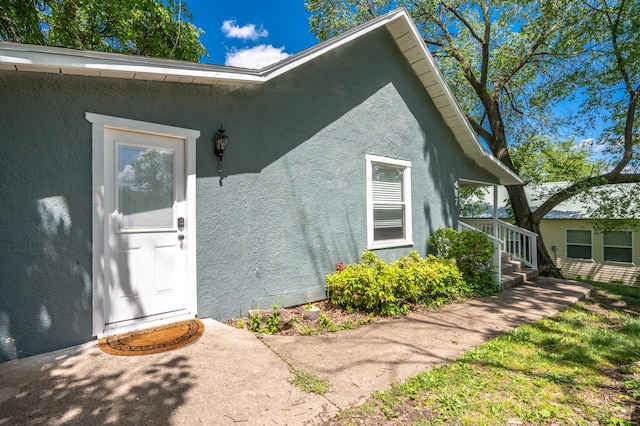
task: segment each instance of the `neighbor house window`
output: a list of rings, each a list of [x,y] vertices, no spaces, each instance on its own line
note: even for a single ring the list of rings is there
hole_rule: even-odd
[[[603,261],[633,263],[632,244],[632,231],[612,231],[603,233]]]
[[[412,245],[411,196],[411,162],[370,155],[366,155],[367,197],[367,206],[368,248],[376,248]]]
[[[592,239],[591,230],[566,230],[567,252],[567,258],[576,259],[585,259],[592,260]]]

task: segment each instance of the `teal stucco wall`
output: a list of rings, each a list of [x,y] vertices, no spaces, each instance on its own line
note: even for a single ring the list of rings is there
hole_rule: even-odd
[[[260,86],[237,88],[0,71],[0,142],[3,154],[0,158],[0,265],[0,361],[31,355],[91,340],[91,127],[84,114],[89,112],[199,130],[202,136],[197,142],[197,243],[198,315],[220,319],[239,315],[256,306],[267,308],[276,301],[289,305],[325,298],[324,280],[338,262],[355,262],[366,248],[365,153],[412,161],[413,234],[414,246],[378,251],[388,261],[414,250],[426,254],[428,236],[439,227],[457,225],[454,183],[461,178],[495,183],[495,178],[465,157],[432,102],[387,33],[382,29],[360,38]],[[211,137],[222,122],[231,140],[224,159],[223,185],[219,184],[216,162],[211,150]]]

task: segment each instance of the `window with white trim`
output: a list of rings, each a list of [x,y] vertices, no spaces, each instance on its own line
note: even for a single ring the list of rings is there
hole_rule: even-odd
[[[633,235],[631,231],[611,231],[609,232],[603,232],[603,260],[613,262],[633,263],[633,249],[632,247]]]
[[[592,260],[592,234],[591,230],[566,230],[566,257],[572,259],[577,259]]]
[[[379,248],[412,245],[411,194],[411,162],[372,155],[366,154],[367,211],[367,228],[368,248]]]

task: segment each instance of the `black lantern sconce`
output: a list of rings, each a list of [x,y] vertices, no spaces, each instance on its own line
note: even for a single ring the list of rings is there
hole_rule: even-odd
[[[217,134],[214,135],[213,140],[213,147],[214,155],[218,157],[218,167],[219,171],[220,179],[222,179],[222,161],[224,153],[227,147],[229,141],[229,137],[225,133],[225,131],[221,125],[219,129]]]

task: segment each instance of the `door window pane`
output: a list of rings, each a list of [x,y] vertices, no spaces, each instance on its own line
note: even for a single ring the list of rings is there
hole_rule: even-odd
[[[118,144],[117,149],[118,172],[117,181],[117,207],[122,219],[121,224],[121,229],[134,228],[171,228],[174,224],[173,206],[175,198],[174,193],[174,151],[169,149],[151,148]]]

